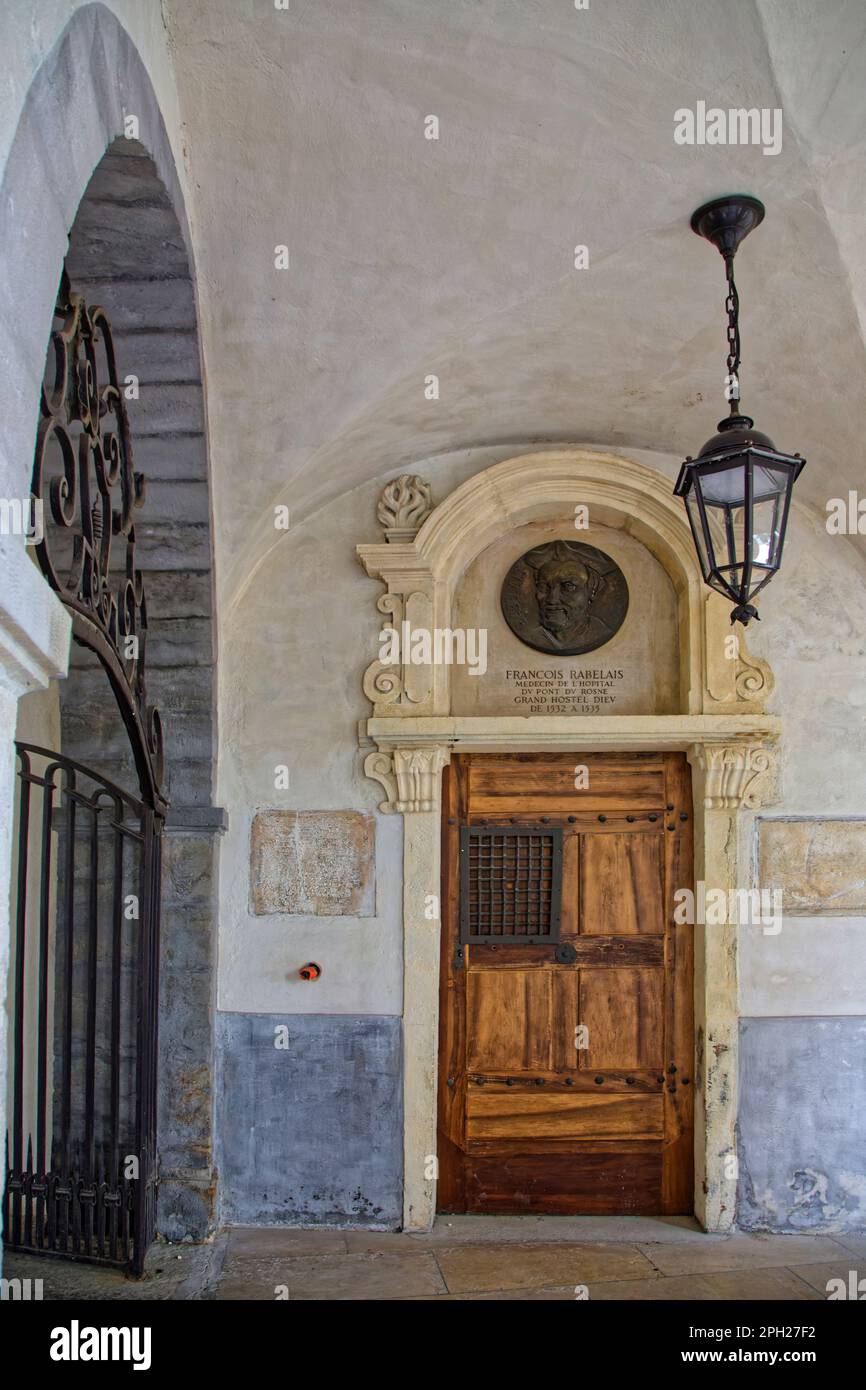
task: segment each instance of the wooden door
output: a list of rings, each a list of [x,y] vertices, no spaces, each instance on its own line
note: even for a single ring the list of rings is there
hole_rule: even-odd
[[[443,895],[438,1134],[439,1211],[505,1213],[690,1213],[693,1195],[693,930],[673,921],[675,889],[693,886],[692,812],[688,763],[684,755],[454,754],[443,783]]]

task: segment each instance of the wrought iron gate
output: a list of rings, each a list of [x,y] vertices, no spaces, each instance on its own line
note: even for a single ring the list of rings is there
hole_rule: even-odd
[[[157,1028],[161,837],[167,803],[162,793],[162,734],[158,712],[147,703],[144,678],[147,613],[141,573],[136,569],[133,512],[144,499],[143,478],[133,470],[128,420],[107,316],[71,290],[65,274],[59,292],[43,390],[32,489],[42,533],[34,549],[43,573],[71,614],[74,640],[97,655],[124,722],[139,786],[136,795],[58,751],[17,743],[15,900],[13,905],[11,1130],[7,1133],[4,1238],[11,1248],[119,1264],[140,1274],[155,1227],[157,1170],[156,1127]]]

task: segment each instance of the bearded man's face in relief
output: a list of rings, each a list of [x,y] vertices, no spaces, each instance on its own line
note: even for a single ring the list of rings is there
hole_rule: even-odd
[[[580,560],[549,560],[536,573],[535,590],[541,625],[559,641],[579,637],[587,628],[590,617],[591,596],[589,574],[585,565]]]

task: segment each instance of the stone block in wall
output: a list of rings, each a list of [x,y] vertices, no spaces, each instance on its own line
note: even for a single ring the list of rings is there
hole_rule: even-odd
[[[139,519],[155,526],[170,524],[178,525],[189,524],[209,524],[210,517],[208,484],[206,480],[166,480],[147,478],[145,502],[136,520],[136,535]]]
[[[178,382],[174,381],[143,386],[138,398],[128,402],[127,411],[134,441],[143,436],[160,436],[177,433],[199,434],[204,430],[204,419],[202,387],[199,382]],[[135,365],[130,365],[127,370],[135,372]]]
[[[146,580],[149,622],[190,618],[210,617],[212,609],[211,576],[205,572],[170,571],[149,573]]]
[[[835,916],[866,913],[866,820],[822,819],[795,820],[765,819],[759,822],[759,878],[762,889],[781,889],[784,911],[793,914],[827,913]]]
[[[355,811],[315,811],[303,812],[271,810],[256,814],[251,833],[251,910],[258,915],[277,913],[296,915],[369,917],[375,915],[375,826],[373,816]]]
[[[166,192],[158,193],[155,184],[158,177],[153,161],[131,149],[129,154],[109,151],[104,155],[92,176],[87,189],[87,198],[135,206],[143,202],[151,206],[172,207]]]
[[[183,435],[137,435],[134,441],[134,456],[136,469],[144,473],[149,489],[156,480],[207,479],[207,462],[206,443],[203,435],[198,433]]]
[[[175,669],[193,666],[212,666],[214,657],[213,648],[213,632],[210,619],[196,619],[185,617],[177,619],[163,619],[149,616],[147,643],[147,663],[149,672],[159,668]]]
[[[100,274],[100,266],[95,266],[92,279],[79,274],[76,280],[76,288],[85,295],[88,303],[99,303],[104,307],[116,333],[128,330],[178,329],[183,330],[194,329],[196,325],[195,303],[192,282],[184,277],[165,279],[124,279],[106,282]]]
[[[174,523],[152,524],[146,520],[136,521],[137,557],[142,556],[148,571],[161,570],[189,571],[210,569],[211,560],[210,527],[203,523]]]
[[[140,278],[153,263],[155,245],[159,247],[161,273],[164,277],[188,275],[189,267],[187,253],[175,213],[170,206],[98,202],[84,198],[75,220],[74,238],[67,259],[67,266],[72,284],[87,278],[115,279],[123,277]]]
[[[134,333],[114,332],[114,343],[118,362],[125,372],[135,373],[143,389],[154,383],[175,382],[188,382],[200,380],[201,370],[197,335],[194,330],[155,330]]]

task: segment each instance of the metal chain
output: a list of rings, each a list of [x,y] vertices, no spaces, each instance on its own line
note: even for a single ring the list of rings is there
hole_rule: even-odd
[[[727,256],[725,260],[727,285],[726,309],[728,317],[727,337],[728,343],[726,394],[731,406],[731,414],[736,413],[740,395],[739,384],[740,352],[740,341],[738,320],[739,310],[739,299],[734,279],[733,256]]]

